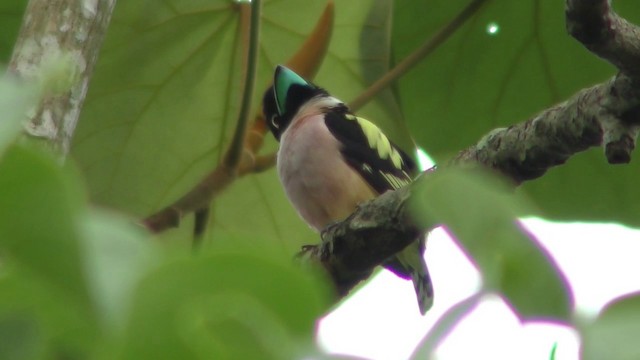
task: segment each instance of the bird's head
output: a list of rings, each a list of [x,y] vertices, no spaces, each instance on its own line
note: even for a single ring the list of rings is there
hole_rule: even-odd
[[[293,71],[282,65],[278,65],[275,70],[273,86],[268,89],[263,98],[263,111],[267,124],[277,141],[289,125],[302,106],[315,98],[330,97],[330,95],[323,89],[312,84],[301,77]]]

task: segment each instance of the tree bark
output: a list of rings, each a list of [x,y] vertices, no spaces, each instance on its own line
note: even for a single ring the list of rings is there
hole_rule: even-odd
[[[28,114],[29,120],[25,128],[26,132],[32,136],[45,139],[63,158],[69,151],[71,140],[98,56],[115,4],[117,0],[30,0],[27,6],[17,41],[8,68],[20,78],[27,80],[39,80],[41,69],[51,66],[54,62],[65,61],[70,73],[61,76],[69,76],[72,86],[61,93],[45,93],[39,104]]]

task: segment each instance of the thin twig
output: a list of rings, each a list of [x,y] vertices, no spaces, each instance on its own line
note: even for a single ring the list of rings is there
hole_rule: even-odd
[[[248,55],[246,69],[246,74],[239,116],[232,142],[224,160],[226,167],[234,172],[240,163],[244,142],[251,106],[255,84],[257,61],[259,33],[260,33],[260,22],[261,0],[253,0],[251,3],[251,14]]]
[[[258,43],[260,30],[260,20],[261,0],[255,0],[250,3],[250,19],[249,24],[248,46],[243,63],[245,71],[244,74],[244,85],[240,110],[234,134],[230,145],[224,157],[222,165],[228,171],[230,179],[237,175],[242,156],[242,153],[245,147],[245,136],[247,129],[255,85]],[[206,230],[209,219],[209,209],[211,205],[207,204],[206,206],[195,211],[195,218],[193,236],[194,240],[193,245],[197,247],[203,236]],[[242,31],[246,28],[242,26]],[[243,4],[240,6],[248,6]],[[241,7],[241,11],[245,9]]]

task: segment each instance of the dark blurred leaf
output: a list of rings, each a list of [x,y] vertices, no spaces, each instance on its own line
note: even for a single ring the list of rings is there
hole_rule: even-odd
[[[5,261],[3,265],[3,275],[0,279],[0,332],[8,332],[4,335],[0,335],[0,358],[7,359],[23,358],[28,359],[53,358],[84,358],[93,351],[97,341],[97,328],[93,318],[84,303],[45,278],[32,275],[29,270],[17,264]]]
[[[23,352],[22,346],[37,358],[46,353],[48,357],[85,356],[94,343],[97,327],[84,276],[84,262],[81,257],[80,238],[77,221],[81,213],[84,188],[51,156],[28,149],[14,146],[0,160],[0,250],[4,275],[0,284],[0,318],[16,320],[21,329],[16,328],[16,348],[7,351]],[[12,326],[11,320],[4,326]]]
[[[428,220],[443,223],[473,259],[482,273],[485,291],[496,291],[504,295],[519,314],[526,318],[547,317],[569,320],[572,304],[572,297],[565,278],[549,255],[533,237],[527,235],[518,225],[515,218],[533,212],[523,199],[507,192],[507,187],[488,175],[459,170],[441,170],[425,178],[414,201],[418,216]]]
[[[43,354],[43,340],[36,322],[29,315],[16,313],[10,313],[3,316],[0,314],[0,358],[16,360],[41,358]]]
[[[0,64],[7,63],[9,60],[23,17],[23,13],[28,1],[26,0],[3,0],[0,4]]]
[[[640,358],[640,345],[637,340],[637,336],[640,332],[640,296],[637,294],[630,294],[615,300],[608,304],[594,322],[583,325],[581,329],[582,335],[582,355],[585,360],[607,359],[618,360],[634,360]]]
[[[523,1],[491,0],[444,45],[400,81],[401,102],[413,137],[438,161],[444,160],[477,141],[492,129],[523,121],[540,111],[569,97],[580,89],[605,80],[615,74],[615,69],[587,51],[566,33],[564,21],[564,6],[562,1]],[[634,200],[640,197],[640,189],[636,186],[639,170],[637,161],[628,166],[614,167],[607,164],[600,148],[577,156],[561,167],[552,170],[542,178],[524,185],[523,189],[535,199],[545,211],[544,215],[563,220],[604,220],[625,222],[632,225],[639,225],[640,202]],[[405,1],[395,9],[393,44],[395,59],[402,59],[462,9],[470,0]],[[621,14],[638,23],[640,19],[640,1],[613,1]],[[495,26],[495,33],[488,31],[491,26]]]

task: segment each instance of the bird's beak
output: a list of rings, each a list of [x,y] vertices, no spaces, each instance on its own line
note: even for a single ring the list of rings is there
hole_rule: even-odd
[[[295,85],[304,86],[310,86],[310,84],[293,71],[282,65],[278,65],[276,68],[274,78],[274,86],[273,86],[276,105],[277,107],[278,115],[282,116],[286,112],[286,108],[288,93],[290,88]]]

